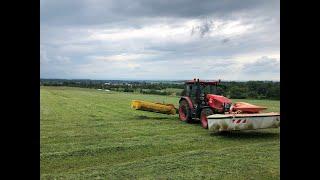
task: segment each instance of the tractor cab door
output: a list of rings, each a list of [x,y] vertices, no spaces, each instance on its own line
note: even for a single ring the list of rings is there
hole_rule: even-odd
[[[185,86],[186,96],[190,97],[191,100],[194,105],[196,104],[196,86],[193,84],[189,84]]]
[[[190,84],[189,86],[188,84],[189,92],[189,96],[195,108],[199,103],[200,101],[200,96],[201,90],[199,85],[197,84]]]

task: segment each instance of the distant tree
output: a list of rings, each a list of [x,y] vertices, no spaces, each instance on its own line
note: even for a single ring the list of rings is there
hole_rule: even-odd
[[[236,86],[231,88],[230,88],[229,92],[230,98],[241,99],[243,99],[247,97],[247,88],[243,87]]]

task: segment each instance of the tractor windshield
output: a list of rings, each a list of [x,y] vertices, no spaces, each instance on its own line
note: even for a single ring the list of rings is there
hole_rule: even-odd
[[[203,86],[202,87],[202,92],[205,94],[216,94],[216,86],[214,85],[205,85]]]

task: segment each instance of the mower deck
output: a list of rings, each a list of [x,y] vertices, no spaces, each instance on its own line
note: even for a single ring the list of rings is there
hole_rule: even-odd
[[[208,121],[208,127],[209,131],[218,132],[222,131],[243,130],[265,129],[266,128],[278,128],[280,125],[280,114],[278,113],[257,113],[253,114],[217,114],[211,115],[207,117]]]

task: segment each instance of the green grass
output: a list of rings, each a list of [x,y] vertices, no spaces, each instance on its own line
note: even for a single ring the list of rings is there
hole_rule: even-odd
[[[180,93],[184,90],[183,89],[173,88],[166,88],[165,90],[166,92],[170,92],[171,94],[176,95],[176,93],[182,94]]]
[[[40,151],[41,179],[236,179],[279,179],[279,151],[280,147],[279,138],[279,129],[271,129],[255,131],[224,133],[226,134],[212,134],[197,124],[189,124],[178,121],[178,115],[167,115],[143,111],[134,110],[130,108],[131,100],[136,99],[178,104],[178,97],[99,91],[92,89],[61,87],[41,87],[41,116],[41,144]],[[238,100],[269,107],[269,111],[279,111],[279,101],[256,100]]]

